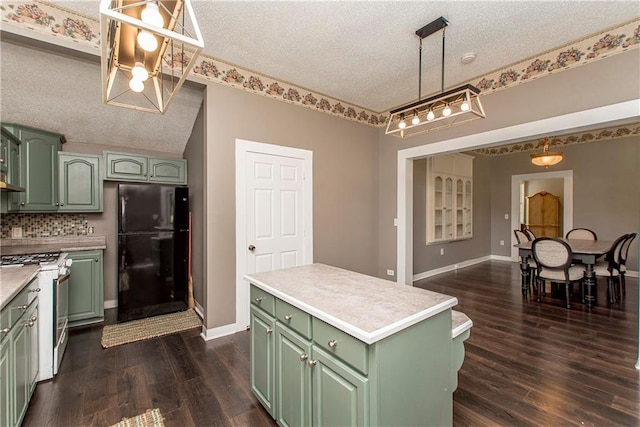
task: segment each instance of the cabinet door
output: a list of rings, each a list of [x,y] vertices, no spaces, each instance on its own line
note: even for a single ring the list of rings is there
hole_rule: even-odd
[[[264,312],[252,305],[250,311],[250,344],[251,350],[250,365],[250,380],[251,388],[254,394],[271,415],[275,418],[274,396],[275,392],[274,369],[275,365],[274,356],[273,331],[275,324],[275,320]]]
[[[318,347],[313,345],[313,359],[311,363],[316,365],[312,368],[313,393],[313,426],[364,426],[369,424],[369,408],[368,404],[369,394],[367,378],[359,374],[333,356],[325,352]]]
[[[0,425],[5,426],[12,426],[12,420],[13,400],[15,397],[13,391],[13,368],[10,357],[10,341],[9,337],[0,336],[0,339],[4,338],[0,343],[0,418]]]
[[[0,140],[0,172],[6,174],[8,170],[9,156],[9,142],[10,140],[5,134],[6,131],[3,128]],[[9,178],[4,178],[7,179]]]
[[[282,426],[311,426],[311,370],[308,365],[309,356],[311,352],[311,346],[310,342],[280,323],[276,323],[276,389],[277,423]]]
[[[71,267],[71,275],[69,281],[69,320],[70,326],[93,323],[102,321],[104,317],[103,272],[103,255],[102,251],[83,251],[81,252],[69,252],[69,258],[73,260]]]
[[[149,158],[149,181],[153,182],[168,183],[186,184],[186,170],[187,164],[185,159],[171,159]]]
[[[108,179],[122,181],[148,181],[148,158],[144,156],[139,156],[127,154],[107,152],[105,150],[104,154],[106,166],[106,170],[105,179]]]
[[[34,130],[24,130],[20,131],[21,184],[26,189],[19,207],[19,211],[33,211],[37,212],[54,211],[58,210],[58,171],[57,164],[58,158],[57,154],[60,148],[60,138],[47,133],[40,133]]]
[[[100,157],[98,156],[67,153],[62,152],[58,154],[59,172],[59,186],[60,202],[59,211],[64,212],[97,212],[102,211],[102,183],[100,177]]]
[[[29,372],[30,338],[27,325],[26,317],[24,314],[14,325],[10,334],[11,344],[11,358],[13,365],[14,386],[13,387],[14,396],[13,403],[13,419],[11,425],[19,425],[27,409],[29,386]]]

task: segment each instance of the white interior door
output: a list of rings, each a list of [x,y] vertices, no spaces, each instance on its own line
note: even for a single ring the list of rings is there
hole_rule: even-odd
[[[261,272],[300,265],[304,259],[304,249],[303,210],[304,190],[303,181],[304,163],[302,159],[251,152],[246,155],[247,191],[247,224],[247,263],[247,273]]]
[[[237,330],[246,329],[249,324],[249,287],[243,275],[308,264],[313,263],[312,151],[241,140],[236,140],[236,322]]]

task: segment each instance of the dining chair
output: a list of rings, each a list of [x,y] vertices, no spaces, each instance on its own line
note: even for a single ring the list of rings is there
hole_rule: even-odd
[[[533,258],[529,257],[527,259],[528,267],[531,273],[529,280],[529,285],[535,282],[535,278],[537,271],[537,264]],[[515,236],[518,244],[525,242],[530,241],[527,234],[523,231],[517,229],[513,231]]]
[[[637,233],[629,233],[625,241],[622,245],[620,253],[620,275],[621,295],[623,298],[626,294],[626,285],[625,281],[626,263],[628,256],[629,249],[633,240],[637,237]]]
[[[536,239],[536,236],[530,229],[526,228],[522,230],[527,236],[530,241],[532,241]]]
[[[566,233],[565,238],[570,239],[595,240],[597,240],[597,236],[595,232],[589,229],[585,228],[575,228]]]
[[[616,300],[620,299],[620,293],[618,289],[621,287],[620,282],[621,254],[623,246],[629,235],[625,234],[616,239],[603,260],[597,261],[594,266],[594,272],[597,280],[598,277],[606,277],[607,281],[607,291],[609,303],[613,304]]]
[[[540,302],[541,291],[540,290],[541,281],[546,279],[556,283],[564,283],[566,296],[566,307],[570,308],[571,287],[574,282],[580,282],[583,277],[584,271],[583,267],[571,265],[573,256],[570,246],[564,241],[558,238],[546,237],[542,237],[535,239],[532,243],[532,250],[534,258],[538,266],[536,285],[537,297],[537,301]]]

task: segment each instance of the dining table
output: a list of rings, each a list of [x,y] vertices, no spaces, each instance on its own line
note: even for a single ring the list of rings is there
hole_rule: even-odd
[[[597,259],[609,252],[615,241],[602,240],[568,239],[558,238],[569,244],[572,251],[572,258],[574,263],[581,263],[585,265],[584,279],[585,293],[585,303],[587,307],[591,308],[596,305],[597,285],[594,267]],[[522,290],[523,294],[528,294],[530,277],[531,273],[528,261],[529,258],[533,258],[532,247],[532,241],[526,241],[514,245],[519,251],[522,282]]]

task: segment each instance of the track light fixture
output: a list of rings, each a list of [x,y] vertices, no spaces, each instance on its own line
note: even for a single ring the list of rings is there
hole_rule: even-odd
[[[418,101],[409,104],[392,110],[387,124],[386,133],[402,138],[449,127],[458,124],[485,117],[484,111],[479,98],[480,90],[473,85],[467,84],[444,92],[445,29],[449,23],[444,17],[440,17],[416,31],[416,35],[420,38],[419,59],[419,68]],[[442,29],[442,64],[441,93],[424,99],[421,95],[422,83],[422,39]],[[404,118],[406,114],[412,116],[411,124],[407,124]]]

